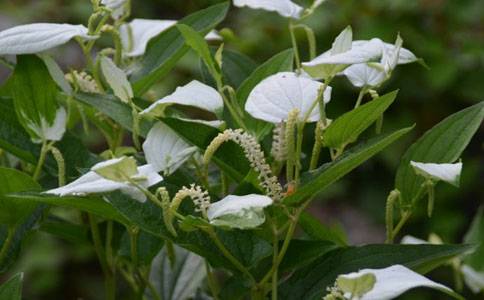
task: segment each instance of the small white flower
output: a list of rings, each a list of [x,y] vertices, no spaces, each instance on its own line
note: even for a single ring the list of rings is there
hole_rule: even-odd
[[[88,40],[96,39],[100,36],[94,36],[88,35],[88,30],[85,26],[81,25],[42,23],[33,23],[35,24],[20,25],[0,32],[0,55],[7,55],[30,54],[41,52],[61,45],[66,43],[72,38],[77,37]]]
[[[465,264],[461,266],[461,270],[464,280],[464,281],[471,291],[476,294],[480,292],[480,291],[484,291],[484,272],[479,272],[469,266]]]
[[[462,169],[462,163],[456,163],[452,164],[448,163],[437,164],[435,163],[424,163],[411,161],[410,163],[413,168],[417,174],[419,174],[428,179],[441,180],[446,182],[456,187],[460,187],[459,186],[460,177]]]
[[[443,285],[430,280],[423,276],[401,265],[395,265],[390,267],[382,269],[365,269],[352,273],[339,276],[341,277],[350,279],[359,277],[366,274],[372,274],[376,277],[376,281],[372,289],[361,297],[353,299],[366,300],[386,300],[393,299],[411,289],[419,287],[428,287],[442,291],[453,296],[458,296],[451,289]],[[349,293],[345,293],[345,297],[349,298],[352,295]]]
[[[145,53],[148,42],[154,37],[160,34],[177,23],[177,21],[171,20],[160,20],[138,19],[134,19],[129,23],[121,25],[120,30],[120,34],[125,56],[130,57],[142,56]],[[211,30],[205,37],[206,40],[218,40],[222,38],[217,34],[215,30]]]
[[[157,122],[149,132],[146,140],[143,144],[143,149],[147,162],[151,165],[158,171],[163,171],[167,176],[174,172],[196,152],[197,148],[193,146],[191,146],[178,136],[171,128],[160,122]]]
[[[36,124],[32,122],[28,122],[27,125],[39,138],[32,138],[33,143],[40,143],[44,140],[49,141],[60,141],[62,138],[66,130],[66,111],[63,107],[59,107],[56,112],[55,118],[52,124],[48,124],[48,123],[43,116],[40,116],[40,124]],[[28,119],[25,117],[26,121]]]
[[[223,109],[223,100],[217,90],[196,80],[194,80],[184,86],[178,87],[175,92],[159,100],[158,100],[149,107],[140,113],[140,116],[147,116],[154,117],[159,115],[163,112],[164,108],[168,105],[176,104],[196,107],[213,113],[218,116],[221,116]]]
[[[296,4],[289,0],[234,0],[233,2],[235,6],[240,7],[246,6],[255,9],[261,9],[269,11],[277,12],[279,14],[284,17],[296,19],[300,18],[304,9],[304,8]],[[318,0],[318,2],[323,2],[320,0]],[[320,3],[315,6],[320,4]]]
[[[127,181],[123,182],[106,179],[96,173],[94,170],[112,164],[117,163],[120,159],[114,159],[99,163],[92,167],[90,171],[68,185],[47,191],[44,193],[55,194],[61,196],[71,195],[76,196],[84,196],[91,194],[110,192],[117,190],[119,190],[125,194],[141,202],[145,202],[147,199],[145,195],[137,188]],[[148,164],[137,168],[138,174],[131,177],[143,188],[147,188],[163,180],[163,179],[155,170],[152,166]]]
[[[243,229],[257,227],[265,221],[265,216],[262,210],[273,203],[272,199],[266,196],[253,194],[242,196],[230,195],[219,201],[211,204],[207,211],[207,215],[210,223],[218,226],[220,225]]]
[[[276,124],[287,120],[290,111],[296,108],[300,111],[299,120],[301,122],[317,98],[319,89],[321,88],[322,84],[314,80],[303,77],[291,72],[280,72],[265,79],[256,86],[251,92],[245,105],[245,109],[252,117]],[[308,122],[316,122],[321,118],[317,104],[310,113]],[[331,87],[328,87],[324,93],[324,102],[327,103],[331,100]]]

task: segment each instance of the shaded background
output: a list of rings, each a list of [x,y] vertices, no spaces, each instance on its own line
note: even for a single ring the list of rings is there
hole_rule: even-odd
[[[338,182],[313,203],[309,210],[329,225],[334,224],[345,229],[350,244],[378,243],[384,241],[384,211],[386,196],[392,190],[395,173],[403,153],[419,136],[450,114],[484,100],[484,0],[328,0],[305,22],[315,30],[319,53],[329,48],[335,36],[348,25],[352,26],[355,39],[368,39],[378,37],[387,42],[393,43],[399,31],[404,41],[404,46],[426,61],[431,70],[425,69],[417,64],[401,66],[394,72],[392,79],[379,90],[380,94],[400,88],[398,99],[385,115],[384,132],[416,123],[416,128],[407,136]],[[92,250],[81,245],[72,245],[43,233],[34,235],[13,269],[26,272],[25,295],[30,299],[101,299],[103,280]],[[463,155],[464,167],[460,190],[444,184],[437,186],[434,216],[428,220],[424,202],[402,231],[424,239],[432,232],[437,234],[447,243],[456,243],[461,241],[478,206],[484,202],[484,129],[482,126]],[[226,48],[236,50],[250,57],[259,65],[275,54],[290,47],[287,20],[274,13],[232,8],[227,18],[217,29],[230,28],[236,36],[225,44]],[[91,12],[90,0],[1,0],[0,5],[0,30],[19,24],[38,22],[85,24]],[[197,0],[133,0],[133,17],[160,19],[179,19],[195,11],[221,1]],[[198,60],[194,53],[190,53],[179,62],[174,70],[156,86],[156,94],[164,95],[195,78],[201,79]],[[328,116],[332,118],[352,108],[359,92],[344,78],[337,78],[333,83],[333,98],[328,107]],[[84,64],[81,52],[74,42],[51,52],[62,66],[80,69]],[[430,274],[432,278],[453,287],[452,274],[450,267],[442,267]],[[84,137],[92,152],[99,153],[106,149],[100,136]],[[433,294],[425,289],[406,294],[405,299],[431,299]],[[307,47],[304,32],[299,32],[297,36],[303,61],[307,60]],[[0,84],[8,77],[8,69],[0,65]],[[467,292],[467,299],[482,299]],[[310,1],[295,1],[308,7]],[[305,146],[309,151],[311,146],[308,142]],[[438,294],[439,300],[446,297]]]

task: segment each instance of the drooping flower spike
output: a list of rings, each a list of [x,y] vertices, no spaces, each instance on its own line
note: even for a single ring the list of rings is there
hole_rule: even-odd
[[[45,193],[63,196],[71,195],[76,196],[85,196],[91,194],[110,192],[118,190],[136,200],[143,202],[147,200],[146,195],[129,181],[134,180],[139,186],[146,189],[164,179],[157,173],[153,167],[149,164],[137,167],[134,158],[123,157],[109,160],[97,164],[92,167],[90,171],[68,185],[47,191]]]
[[[308,122],[317,122],[320,118],[320,113],[318,107],[313,106],[314,101],[317,99],[319,90],[323,85],[319,82],[303,77],[291,72],[281,72],[266,78],[255,87],[250,94],[246,103],[245,109],[252,117],[276,124],[287,120],[290,112],[295,108],[299,110],[299,122],[302,122],[305,116],[309,113]],[[328,86],[324,92],[324,103],[328,103],[331,98],[331,87]]]

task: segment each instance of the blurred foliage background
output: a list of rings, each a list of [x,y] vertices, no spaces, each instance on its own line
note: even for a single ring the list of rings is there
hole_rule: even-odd
[[[311,205],[310,210],[327,224],[343,228],[351,244],[377,243],[384,241],[384,208],[387,194],[393,189],[395,173],[403,153],[424,132],[449,115],[484,99],[484,0],[328,0],[305,22],[315,30],[319,54],[329,48],[335,36],[348,25],[352,26],[355,40],[377,37],[392,44],[399,32],[404,40],[404,46],[426,61],[430,71],[417,64],[397,67],[392,79],[379,90],[380,94],[400,88],[398,99],[385,115],[384,132],[416,123],[416,128],[407,136],[336,184]],[[92,251],[84,245],[73,245],[42,233],[33,236],[13,270],[26,272],[26,299],[102,299],[102,275]],[[479,205],[484,202],[484,128],[481,128],[463,155],[464,168],[460,190],[444,184],[437,186],[436,205],[432,219],[427,219],[424,201],[419,212],[413,215],[403,232],[425,239],[432,232],[437,234],[447,243],[460,243]],[[224,43],[227,48],[239,51],[260,64],[275,54],[290,47],[287,20],[274,13],[255,10],[232,8],[226,20],[218,29],[228,27],[235,35]],[[85,24],[91,12],[90,0],[1,0],[0,5],[0,30],[19,24],[42,22]],[[133,18],[179,19],[195,11],[221,1],[211,0],[133,0]],[[191,53],[178,63],[176,68],[156,86],[155,95],[164,95],[193,79],[201,79],[198,59]],[[352,108],[359,92],[344,78],[337,78],[333,83],[333,96],[328,108],[328,116],[332,118]],[[79,69],[85,64],[80,51],[75,42],[51,52],[62,66]],[[453,287],[452,274],[450,267],[442,267],[432,273],[431,278]],[[98,153],[105,149],[101,136],[85,136],[85,141],[93,152]],[[419,290],[406,295],[404,299],[433,299],[431,292]],[[303,61],[307,60],[307,46],[304,32],[299,32],[297,36]],[[8,77],[8,69],[0,65],[0,84]],[[482,299],[466,291],[465,296],[469,299]],[[308,7],[310,1],[295,1]],[[312,147],[309,140],[305,146],[308,151]],[[313,128],[308,128],[307,136],[313,133]]]

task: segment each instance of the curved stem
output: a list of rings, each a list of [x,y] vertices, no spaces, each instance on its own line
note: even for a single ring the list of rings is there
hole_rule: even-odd
[[[293,26],[295,27],[293,28],[300,28],[305,30],[309,46],[309,59],[312,60],[316,57],[316,41],[315,37],[314,32],[310,27],[304,24],[298,24]]]
[[[357,101],[354,108],[355,108],[355,109],[359,107],[363,98],[364,95],[366,94],[367,90],[366,86],[362,86],[364,87],[360,90],[357,100]]]
[[[40,172],[49,149],[48,148],[47,141],[43,139],[42,144],[41,151],[37,166],[33,175],[33,179],[36,181],[37,181],[40,174]]]
[[[301,72],[301,63],[299,55],[298,47],[294,31],[295,27],[293,24],[293,20],[291,18],[289,21],[289,28],[291,40],[294,52],[295,60],[297,69],[297,73],[300,74]]]
[[[0,266],[1,266],[8,252],[8,250],[13,241],[15,234],[16,229],[15,227],[13,228],[9,228],[7,237],[4,243],[0,252]]]

